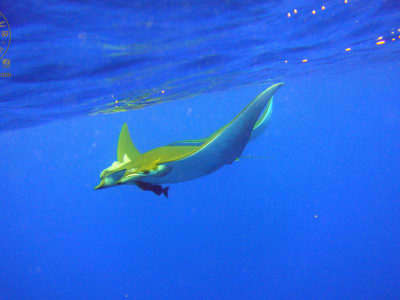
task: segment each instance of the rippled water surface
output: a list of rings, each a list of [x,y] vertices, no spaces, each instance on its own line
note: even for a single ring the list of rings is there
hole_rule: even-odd
[[[10,59],[10,67],[4,70],[12,76],[0,79],[0,131],[30,126],[71,116],[118,112],[150,105],[243,86],[280,81],[317,72],[333,72],[337,74],[372,64],[391,64],[400,62],[400,1],[331,0],[323,1],[220,1],[110,1],[101,3],[97,1],[26,1],[1,1],[0,10],[8,19],[11,29],[11,45],[4,58]]]

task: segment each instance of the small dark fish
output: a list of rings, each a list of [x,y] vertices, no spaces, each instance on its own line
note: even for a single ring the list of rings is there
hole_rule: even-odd
[[[136,181],[135,184],[141,189],[145,191],[151,191],[158,195],[159,196],[162,194],[166,197],[168,198],[168,194],[169,186],[168,186],[164,188],[160,185],[154,185],[152,184],[139,181]]]

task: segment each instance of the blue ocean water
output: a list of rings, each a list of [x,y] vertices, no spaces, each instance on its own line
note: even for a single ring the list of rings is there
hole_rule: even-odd
[[[1,1],[0,9],[10,25],[11,45],[1,59],[0,71],[12,75],[0,79],[0,294],[0,299],[352,299],[400,299],[400,174],[400,3],[394,0],[262,1],[31,1]],[[169,199],[129,186],[94,191],[100,172],[115,160],[118,135],[123,123],[128,123],[133,140],[141,152],[179,140],[205,137],[228,122],[259,93],[272,84],[282,81],[286,84],[276,94],[271,123],[264,134],[247,146],[242,159],[207,176],[192,181],[171,185]]]

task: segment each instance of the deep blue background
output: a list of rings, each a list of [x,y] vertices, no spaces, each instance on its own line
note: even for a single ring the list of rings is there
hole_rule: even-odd
[[[89,117],[55,122],[43,126],[0,133],[0,250],[0,299],[327,299],[400,299],[400,250],[400,155],[400,92],[398,64],[361,67],[351,72],[340,72],[339,66],[328,74],[314,72],[285,82],[285,86],[276,95],[273,117],[268,131],[246,147],[245,155],[253,155],[203,178],[171,186],[169,199],[129,186],[94,191],[100,171],[114,161],[119,130],[124,121],[128,122],[133,140],[141,151],[180,139],[204,137],[230,120],[249,101],[267,86],[260,85],[202,96],[183,101],[172,102],[129,113]]]
[[[328,0],[324,1],[288,0],[209,1],[181,0],[45,1],[41,0],[3,1],[0,10],[10,22],[12,36],[10,48],[5,57],[12,61],[9,69],[0,64],[0,72],[10,72],[12,77],[0,79],[0,300],[145,299],[400,299],[400,84],[400,2],[396,0]],[[129,186],[94,191],[100,172],[115,160],[118,135],[123,122],[128,122],[132,137],[139,150],[144,151],[179,140],[205,137],[227,123],[252,99],[271,84],[280,81],[286,82],[276,95],[272,121],[266,132],[246,148],[244,158],[204,178],[171,186],[169,199]],[[91,116],[93,112],[135,109],[156,103],[160,104],[125,113]]]

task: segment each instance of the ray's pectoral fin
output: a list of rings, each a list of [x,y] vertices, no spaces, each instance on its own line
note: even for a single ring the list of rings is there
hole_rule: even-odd
[[[120,162],[124,162],[125,159],[126,161],[126,156],[131,160],[133,160],[137,158],[140,154],[140,153],[135,146],[132,141],[130,135],[128,127],[126,123],[124,123],[119,136],[117,151],[117,160]]]
[[[136,181],[135,183],[138,187],[144,191],[151,191],[157,195],[160,196],[162,193],[165,197],[169,198],[168,197],[169,186],[168,186],[164,188],[160,185],[158,185],[147,183],[140,181]]]
[[[253,128],[250,138],[250,141],[252,141],[263,133],[268,126],[270,122],[271,117],[273,108],[273,97],[272,95],[269,99],[267,104],[263,112],[259,117]]]

